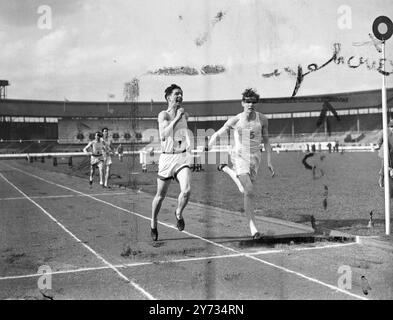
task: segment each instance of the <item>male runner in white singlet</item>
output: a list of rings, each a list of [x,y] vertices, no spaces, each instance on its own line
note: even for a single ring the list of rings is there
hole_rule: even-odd
[[[90,173],[89,182],[90,186],[92,186],[95,168],[98,167],[100,180],[100,185],[103,186],[103,165],[105,149],[105,143],[102,139],[102,132],[95,132],[95,139],[89,142],[87,146],[83,150],[86,154],[90,154]]]
[[[106,188],[110,188],[108,184],[108,182],[110,175],[110,169],[112,164],[112,160],[111,156],[114,152],[112,145],[112,141],[109,137],[109,129],[105,127],[102,130],[103,137],[101,138],[104,140],[106,148],[104,154],[103,153],[104,158],[105,174],[103,187]]]
[[[171,181],[174,179],[179,182],[180,192],[178,199],[178,204],[175,213],[178,231],[184,230],[185,224],[182,213],[189,200],[190,194],[190,186],[191,174],[190,167],[193,160],[190,152],[191,148],[191,142],[188,134],[187,117],[181,105],[183,100],[183,93],[181,88],[174,83],[165,90],[165,98],[168,104],[167,110],[160,112],[158,116],[159,132],[162,153],[159,159],[157,185],[157,192],[153,200],[152,205],[151,236],[153,241],[157,241],[158,237],[157,222],[157,217]]]
[[[249,222],[251,234],[254,239],[259,239],[261,236],[255,224],[254,205],[254,184],[258,171],[261,159],[261,145],[263,141],[267,156],[267,165],[274,177],[274,169],[271,163],[271,148],[268,135],[268,118],[255,110],[255,105],[259,100],[259,95],[252,89],[247,89],[243,92],[242,100],[243,112],[228,120],[223,127],[213,134],[209,142],[208,147],[210,149],[218,137],[233,128],[234,132],[234,147],[231,153],[232,168],[226,165],[220,165],[218,169],[228,174],[237,185],[240,192],[244,194],[244,209]]]

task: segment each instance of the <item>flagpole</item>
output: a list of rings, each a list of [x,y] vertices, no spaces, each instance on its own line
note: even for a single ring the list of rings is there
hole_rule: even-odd
[[[383,39],[382,44],[382,59],[383,63],[382,84],[382,105],[383,127],[383,146],[384,168],[384,181],[385,211],[385,231],[386,235],[390,235],[390,190],[389,167],[389,153],[388,134],[388,130],[387,126],[388,122],[388,115],[386,93],[386,77],[384,73],[385,71],[385,42]]]

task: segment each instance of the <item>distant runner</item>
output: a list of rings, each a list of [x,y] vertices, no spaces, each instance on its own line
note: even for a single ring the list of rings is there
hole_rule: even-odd
[[[102,139],[102,132],[95,132],[95,139],[89,142],[87,146],[82,151],[90,155],[90,172],[89,183],[92,187],[95,168],[99,168],[100,185],[103,186],[103,167],[105,147],[105,143]]]
[[[110,175],[110,171],[112,163],[112,159],[111,155],[115,153],[114,152],[112,145],[112,141],[109,137],[109,129],[105,127],[102,130],[103,137],[101,138],[104,140],[106,148],[105,147],[104,157],[105,175],[103,188],[110,188],[110,185],[109,187],[108,182]]]

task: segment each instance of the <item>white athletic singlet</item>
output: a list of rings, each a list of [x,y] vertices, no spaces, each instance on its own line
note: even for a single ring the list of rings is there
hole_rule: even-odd
[[[161,140],[161,151],[164,153],[176,153],[181,152],[185,150],[187,146],[186,137],[188,127],[187,126],[187,122],[184,113],[181,118],[176,124],[173,129],[172,133],[163,140]],[[173,118],[166,112],[169,118],[169,122],[173,121]]]
[[[262,125],[268,120],[264,116],[256,112],[256,116],[255,119],[249,122],[241,116],[237,123],[234,126],[234,135],[235,145],[231,153],[231,157],[233,168],[238,176],[244,174],[249,174],[251,181],[256,179],[261,159]]]
[[[187,122],[184,114],[175,125],[171,134],[163,140],[161,140],[161,147],[162,153],[159,159],[158,174],[158,178],[165,180],[173,178],[177,180],[177,175],[179,171],[187,167],[189,168],[191,166],[193,159],[190,152],[185,152],[187,147],[187,142],[186,138],[187,132]],[[174,121],[169,114],[168,113],[169,121]]]
[[[262,139],[262,126],[260,117],[264,117],[257,112],[256,113],[255,119],[248,122],[242,115],[237,122],[234,127],[234,132],[235,150],[240,154],[245,156],[256,153],[256,152],[260,152]]]
[[[91,155],[90,164],[93,166],[102,166],[103,160],[103,156],[105,149],[104,143],[101,140],[98,142],[94,140],[91,145],[91,150],[92,154]]]
[[[100,141],[99,142],[95,141],[93,141],[91,145],[92,151],[92,155],[95,156],[102,156],[104,154],[105,148],[104,143]]]

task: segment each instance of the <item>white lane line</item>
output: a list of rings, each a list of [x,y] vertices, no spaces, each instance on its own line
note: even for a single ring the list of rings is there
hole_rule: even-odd
[[[155,298],[141,287],[137,284],[132,281],[119,271],[116,267],[106,260],[89,246],[84,243],[63,225],[58,221],[48,212],[36,202],[30,198],[21,190],[11,182],[0,172],[0,177],[14,188],[21,194],[36,206],[54,222],[79,243],[82,245],[94,255],[105,264],[119,275],[124,280],[129,283],[143,294],[149,299],[154,300]]]
[[[72,273],[80,273],[90,271],[106,270],[111,269],[110,267],[106,266],[101,266],[103,267],[98,267],[82,268],[66,270],[62,270],[51,272],[45,273],[45,275],[69,274]],[[42,274],[34,273],[36,274],[32,274],[13,276],[8,276],[0,277],[0,281],[5,280],[11,280],[28,278],[32,278],[42,276]]]
[[[246,255],[250,258],[256,261],[258,261],[291,274],[293,274],[310,281],[327,287],[337,292],[340,292],[351,296],[361,300],[368,300],[368,299],[359,295],[355,294],[352,293],[340,288],[321,281],[317,279],[307,276],[299,272],[294,271],[284,267],[280,266],[250,255]]]
[[[141,266],[158,264],[173,263],[187,262],[200,261],[214,259],[230,258],[235,257],[243,256],[245,254],[229,254],[225,255],[219,255],[203,257],[187,258],[178,259],[170,260],[160,260],[152,262],[152,261],[123,264],[113,265],[119,269],[124,268],[137,267]],[[46,275],[53,274],[51,275],[62,274],[75,273],[109,269],[109,267],[104,266],[102,267],[96,267],[82,268],[67,270],[60,270],[58,271],[45,273]],[[27,274],[29,275],[10,276],[0,277],[0,281],[3,280],[7,280],[27,278],[36,277],[41,276],[41,274]]]
[[[336,286],[334,286],[303,274],[275,264],[269,262],[253,256],[254,255],[246,254],[244,256],[267,265],[294,275],[326,287],[330,289],[334,290],[361,300],[368,300],[367,298],[351,293],[347,291]],[[27,175],[35,178],[50,184],[72,191],[79,194],[84,194],[84,193],[48,180],[25,171],[15,167],[5,164],[7,166],[11,168]],[[242,254],[242,252],[204,238],[186,231],[181,231],[190,236],[224,249],[232,252],[236,254]],[[90,196],[86,194],[90,198],[118,209],[132,214],[142,218],[146,220],[150,221],[150,218],[123,208],[106,201]],[[174,226],[159,221],[160,224],[176,230],[178,229]]]
[[[85,195],[77,195],[74,194],[70,195],[66,195],[46,196],[33,196],[29,197],[32,199],[49,199],[64,198],[81,197],[85,197]],[[103,196],[110,195],[108,196],[119,195],[126,195],[130,194],[125,192],[122,192],[118,193],[102,193],[90,194],[88,195],[95,196]],[[24,197],[9,197],[7,198],[0,198],[0,201],[19,200],[27,199]]]
[[[247,255],[260,255],[267,254],[286,253],[292,251],[302,251],[322,249],[333,248],[348,246],[352,245],[356,245],[358,243],[345,243],[347,244],[328,245],[326,246],[303,248],[271,250],[260,250],[252,252],[244,252],[236,254],[232,254],[218,255],[208,256],[189,258],[185,258],[169,260],[163,260],[143,262],[137,262],[133,263],[113,265],[118,269],[125,268],[136,267],[156,264],[192,262],[199,261],[209,260],[214,259],[223,259],[239,257],[243,257]],[[90,267],[74,269],[66,270],[61,270],[53,272],[47,274],[55,275],[60,274],[79,273],[93,271],[105,270],[110,269],[108,266],[104,266],[100,267]],[[41,274],[26,274],[28,275],[8,276],[0,277],[0,281],[35,277],[41,276]]]

